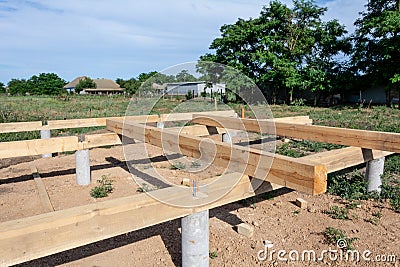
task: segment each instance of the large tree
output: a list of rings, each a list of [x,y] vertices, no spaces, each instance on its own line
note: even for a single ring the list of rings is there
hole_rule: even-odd
[[[4,84],[1,82],[0,83],[0,93],[5,93],[6,92]]]
[[[352,59],[360,75],[363,75],[373,83],[377,85],[384,85],[388,92],[388,105],[391,90],[396,89],[400,91],[400,0],[369,0],[366,6],[366,11],[360,13],[361,17],[355,22],[356,30],[354,36],[355,49]]]
[[[323,22],[321,18],[327,9],[316,6],[313,1],[295,0],[292,9],[278,1],[271,1],[269,5],[263,8],[258,18],[246,20],[240,19],[234,24],[221,26],[221,37],[215,39],[210,46],[210,49],[214,49],[216,53],[203,55],[200,60],[219,62],[236,68],[255,81],[259,87],[263,89],[267,96],[274,98],[277,93],[288,95],[290,102],[294,90],[304,89],[314,91],[327,90],[332,87],[329,77],[339,63],[335,58],[340,53],[348,49],[348,40],[343,36],[346,32],[343,26],[336,21]]]
[[[41,73],[37,76],[33,75],[28,81],[30,87],[29,91],[31,94],[42,95],[52,95],[59,94],[63,89],[63,87],[66,83],[66,81],[59,77],[57,74],[53,73]]]

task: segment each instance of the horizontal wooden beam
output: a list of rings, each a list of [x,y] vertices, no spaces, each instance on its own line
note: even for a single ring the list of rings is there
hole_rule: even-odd
[[[306,125],[286,123],[270,120],[263,120],[232,118],[217,116],[207,116],[194,114],[192,122],[205,125],[223,127],[231,129],[246,130],[252,132],[258,132],[307,140],[350,146],[400,153],[400,133],[383,132],[375,131],[360,130],[344,128],[310,125]]]
[[[376,159],[388,156],[395,153],[389,152],[376,150],[364,149],[356,147],[347,147],[345,148],[337,149],[329,151],[321,152],[314,154],[302,157],[302,158],[321,164],[326,165],[328,173],[334,172],[358,165]]]
[[[313,121],[308,117],[310,116],[293,116],[291,117],[286,117],[278,118],[274,118],[273,121],[278,122],[289,123],[296,124],[300,124],[311,125]]]
[[[107,120],[107,129],[116,133],[125,135],[130,138],[148,143],[160,147],[168,151],[179,153],[196,158],[200,158],[200,156],[211,156],[213,150],[215,150],[215,156],[211,159],[213,164],[223,167],[229,167],[229,170],[246,174],[262,180],[265,179],[270,182],[313,195],[322,193],[326,191],[327,183],[327,174],[326,167],[303,159],[296,159],[250,148],[224,143],[219,141],[207,142],[202,142],[206,139],[183,134],[178,134],[167,129],[160,129],[153,127],[130,122],[123,123],[116,120]]]
[[[57,137],[46,139],[39,139],[18,141],[4,142],[0,142],[0,159],[4,158],[8,158],[46,154],[73,151],[97,147],[122,144],[119,136],[114,133],[105,133],[101,134],[85,135],[85,141],[80,142],[78,136]]]
[[[122,145],[119,135],[113,132],[107,132],[109,133],[93,134],[84,135],[84,140],[79,143],[79,138],[75,136],[61,137],[57,137],[46,139],[40,139],[16,141],[4,142],[0,142],[0,159],[5,158],[10,158],[24,156],[31,156],[44,154],[57,153],[87,149],[105,146]],[[179,132],[190,135],[199,136],[205,136],[209,135],[207,128],[202,125],[191,125],[189,126],[167,128],[173,131],[179,134]],[[227,132],[223,129],[218,127],[218,133],[221,134]],[[122,122],[124,120],[116,119]]]
[[[5,123],[1,123],[0,126],[0,133],[9,133],[27,131],[33,131],[40,130],[42,127],[42,122],[40,121],[33,121],[31,122],[21,122]]]
[[[276,189],[281,187],[265,182],[255,191],[251,189],[251,183],[248,176],[235,173],[221,176],[210,186],[208,196],[229,192],[213,203],[207,203],[207,198],[201,199],[193,199],[190,187],[183,194],[181,188],[174,187],[157,190],[152,192],[153,198],[145,193],[107,201],[94,203],[87,205],[21,219],[0,223],[0,266],[6,266],[13,265],[70,249],[143,228],[223,205]],[[154,198],[165,199],[167,197],[175,202],[194,204],[205,203],[197,208],[187,208],[168,205]],[[239,181],[233,189],[229,191],[226,185],[233,180]]]
[[[24,122],[0,123],[0,133],[24,132],[29,131],[49,130],[60,129],[80,128],[91,127],[101,127],[106,126],[106,120],[109,119],[124,120],[142,122],[150,122],[168,121],[191,120],[194,113],[192,112],[190,113],[177,113],[154,115],[140,115],[136,116],[116,117],[90,118],[78,119],[56,120],[51,120],[47,121],[47,125],[42,125],[42,121]],[[236,113],[232,110],[226,111],[198,112],[196,114],[210,115],[229,116],[235,116]]]

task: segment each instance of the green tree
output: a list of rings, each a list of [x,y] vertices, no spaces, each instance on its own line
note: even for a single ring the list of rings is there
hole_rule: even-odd
[[[5,93],[6,92],[5,88],[4,83],[0,82],[0,93]]]
[[[387,102],[389,105],[390,99],[390,93],[392,89],[399,90],[400,95],[400,79],[396,78],[400,75],[400,0],[369,0],[366,6],[366,10],[360,13],[361,17],[355,22],[356,30],[354,36],[354,40],[355,46],[352,60],[360,74],[365,75],[364,79],[370,79],[371,83],[378,85],[384,85],[388,92]]]
[[[196,79],[193,75],[188,72],[188,70],[183,70],[179,72],[175,77],[177,82],[192,82],[196,81]]]
[[[321,18],[327,9],[319,7],[312,1],[294,0],[292,9],[278,1],[271,1],[269,6],[264,6],[258,18],[246,20],[240,19],[234,24],[221,26],[221,37],[217,38],[211,43],[210,48],[215,50],[215,54],[206,54],[199,60],[219,62],[238,69],[253,80],[265,93],[270,99],[279,93],[288,96],[288,101],[292,100],[294,90],[306,89],[312,91],[325,90],[331,86],[331,80],[326,78],[337,63],[333,58],[343,51],[344,47],[348,48],[348,40],[344,39],[345,28],[336,21],[323,22]],[[310,83],[316,79],[320,81]]]
[[[82,90],[90,88],[96,88],[97,86],[95,82],[90,78],[88,77],[83,77],[75,87],[75,89],[74,89],[76,93],[80,93]]]
[[[124,80],[120,78],[118,78],[117,80],[116,78],[116,83],[118,83],[119,84],[121,88],[125,88],[127,93],[130,94],[135,94],[141,85],[141,82],[134,78],[132,78],[128,80]]]
[[[18,95],[16,94],[24,95],[29,92],[30,88],[30,86],[27,80],[23,79],[18,79],[12,78],[8,83],[9,93],[12,95]]]
[[[144,73],[139,74],[137,79],[142,83],[144,82],[155,75],[159,73],[156,71],[150,71],[152,72]]]
[[[53,73],[40,73],[38,76],[34,75],[27,81],[30,87],[29,91],[31,94],[40,95],[52,95],[59,94],[63,89],[63,87],[66,83],[66,81],[59,77],[57,74]]]

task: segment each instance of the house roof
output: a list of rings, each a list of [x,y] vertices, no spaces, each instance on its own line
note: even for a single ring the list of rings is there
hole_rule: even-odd
[[[113,80],[101,78],[102,79],[93,79],[93,80],[97,87],[95,88],[90,88],[90,90],[91,91],[109,91],[113,90],[118,91],[123,91],[123,88],[120,88],[120,85],[113,81]],[[87,78],[87,76],[81,76],[76,78],[64,86],[64,88],[75,88],[76,86],[82,79]],[[89,88],[88,89],[84,89],[87,91]]]

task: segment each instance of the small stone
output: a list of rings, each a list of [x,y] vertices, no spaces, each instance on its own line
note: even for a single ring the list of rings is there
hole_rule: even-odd
[[[289,143],[291,140],[287,138],[284,138],[283,141],[285,143]]]
[[[254,232],[254,228],[250,225],[245,223],[240,223],[242,224],[237,225],[237,229],[238,233],[242,235],[247,237],[251,237],[252,236]]]
[[[188,178],[183,178],[181,184],[184,186],[190,186],[190,179]]]
[[[307,207],[307,201],[305,201],[305,200],[301,198],[297,198],[295,202],[297,206],[301,208],[302,209],[308,208]]]
[[[253,221],[252,224],[256,227],[260,226],[258,225],[260,224],[256,221]]]
[[[308,212],[312,213],[316,212],[316,209],[314,207],[310,207],[309,209],[308,207]]]

